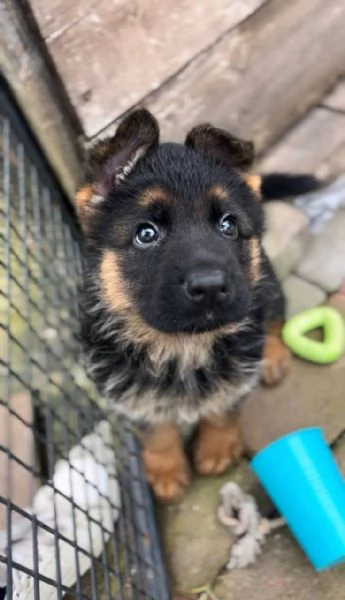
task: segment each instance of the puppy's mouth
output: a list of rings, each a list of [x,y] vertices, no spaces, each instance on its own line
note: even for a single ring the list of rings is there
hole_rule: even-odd
[[[209,331],[215,331],[220,328],[230,323],[229,319],[223,318],[216,318],[213,312],[208,312],[203,319],[199,319],[190,323],[182,324],[179,331],[186,333],[201,333]]]
[[[201,316],[191,319],[172,319],[168,321],[159,321],[154,324],[155,328],[165,333],[180,333],[197,334],[206,332],[215,331],[225,326],[238,321],[238,317],[234,318],[230,318],[229,315],[224,314],[220,315],[216,315],[214,311],[209,310]]]

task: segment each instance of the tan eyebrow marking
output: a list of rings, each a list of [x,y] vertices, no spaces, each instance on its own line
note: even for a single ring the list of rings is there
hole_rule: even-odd
[[[162,187],[156,186],[157,187],[152,187],[144,191],[139,197],[138,201],[140,205],[146,208],[153,204],[157,202],[169,203],[171,202],[171,198],[168,194]]]
[[[209,193],[217,198],[217,199],[222,200],[228,200],[229,198],[229,194],[227,189],[220,184],[215,184],[210,188]]]

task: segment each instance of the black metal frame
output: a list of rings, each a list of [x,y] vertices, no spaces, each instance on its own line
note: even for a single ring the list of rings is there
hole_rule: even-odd
[[[92,598],[170,600],[169,588],[162,555],[151,494],[145,479],[138,446],[129,423],[122,421],[113,423],[114,443],[118,460],[118,475],[121,488],[121,503],[120,516],[111,533],[110,540],[100,557],[91,557],[90,575],[78,579],[73,590],[65,589],[59,573],[59,540],[64,538],[61,533],[48,527],[25,509],[14,504],[11,498],[12,467],[14,463],[33,475],[33,491],[35,479],[52,487],[55,498],[58,493],[51,480],[56,460],[67,457],[68,451],[103,418],[114,419],[102,405],[81,366],[79,354],[77,285],[81,274],[81,261],[79,252],[80,234],[71,204],[65,198],[57,181],[33,134],[24,119],[4,79],[0,78],[0,410],[6,415],[8,436],[7,443],[0,443],[0,455],[7,463],[7,497],[0,496],[0,510],[6,511],[7,533],[7,557],[0,556],[0,563],[7,563],[7,598],[13,598],[12,568],[28,573],[24,564],[15,563],[12,556],[12,532],[15,515],[19,514],[30,521],[34,540],[33,556],[35,568],[27,574],[35,576],[35,599],[39,597],[39,580],[44,581],[56,587],[56,598],[62,598],[68,591],[68,596],[86,600]],[[57,581],[49,580],[39,570],[37,535],[42,527],[54,535],[57,564]],[[11,451],[11,428],[14,418],[33,433],[37,451],[25,462]],[[32,407],[32,419],[27,421],[12,407],[17,394],[25,394]],[[78,548],[75,544],[76,563],[78,572]],[[37,455],[41,461],[37,467]]]

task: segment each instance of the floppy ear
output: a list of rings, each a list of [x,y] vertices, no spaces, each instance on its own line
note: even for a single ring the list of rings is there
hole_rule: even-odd
[[[199,126],[194,127],[188,134],[185,141],[185,145],[195,149],[208,156],[212,156],[224,164],[236,168],[246,170],[252,165],[254,158],[254,146],[252,142],[239,139],[224,130],[216,128],[209,124],[204,124]]]
[[[90,219],[94,215],[98,205],[102,202],[109,192],[113,188],[127,177],[134,168],[140,158],[159,143],[159,129],[157,121],[150,112],[145,109],[138,109],[129,114],[120,124],[114,136],[106,138],[98,142],[89,150],[86,169],[86,184],[76,193],[76,206],[81,225],[85,232],[89,230]]]

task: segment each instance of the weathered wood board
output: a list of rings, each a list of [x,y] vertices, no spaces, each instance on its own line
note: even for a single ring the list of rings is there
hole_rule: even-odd
[[[27,21],[27,14],[23,14],[20,6],[12,0],[0,0],[0,71],[10,86],[26,118],[32,127],[51,165],[58,176],[63,187],[69,198],[74,198],[76,186],[80,179],[80,153],[76,140],[80,131],[70,121],[69,115],[64,103],[62,111],[59,96],[55,93],[54,82],[48,67],[40,52],[39,45],[31,30]]]
[[[255,140],[258,151],[262,151],[279,138],[288,127],[310,107],[321,99],[324,94],[345,70],[345,2],[341,0],[288,0],[274,0],[267,3],[251,17],[213,46],[211,50],[199,56],[176,77],[144,102],[161,119],[163,137],[174,140],[181,139],[187,130],[198,122],[211,121],[236,133]]]
[[[9,412],[7,405],[0,405],[0,443],[2,448],[9,449],[10,455],[0,449],[0,495],[2,499],[10,498],[13,504],[23,509],[31,505],[33,497],[39,486],[39,481],[29,469],[37,469],[35,453],[35,439],[33,430],[30,425],[33,421],[31,397],[27,392],[23,391],[8,397],[8,404],[13,412]],[[0,530],[6,530],[8,513],[7,508],[4,503],[0,503]],[[17,519],[17,512],[13,511],[12,518]]]
[[[216,42],[227,31],[239,23],[263,4],[265,0],[216,0],[212,2],[189,0],[102,0],[77,0],[72,3],[67,0],[31,0],[31,4],[45,39],[74,106],[81,118],[87,137],[92,136],[149,93],[158,88],[197,55]]]
[[[326,108],[320,107],[312,110],[309,115],[293,128],[275,145],[271,149],[261,162],[260,168],[263,172],[274,171],[288,171],[300,173],[310,172],[326,179],[335,177],[345,172],[345,115]]]
[[[341,111],[345,113],[345,79],[342,79],[332,91],[322,101],[322,105],[337,111]]]

